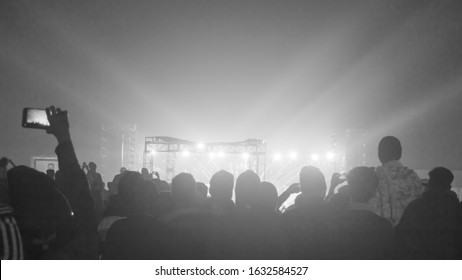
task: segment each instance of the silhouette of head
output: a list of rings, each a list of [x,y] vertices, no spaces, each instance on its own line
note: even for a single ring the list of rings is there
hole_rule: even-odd
[[[121,173],[123,173],[127,171],[128,170],[124,167],[121,167],[120,172]]]
[[[132,212],[138,209],[138,205],[142,205],[142,201],[144,182],[143,178],[139,172],[131,171],[127,171],[121,177],[119,182],[117,186],[119,195],[122,201],[127,207],[128,210]]]
[[[300,188],[304,198],[307,199],[315,198],[318,199],[324,199],[326,192],[327,188],[324,175],[319,169],[313,166],[304,166],[300,172]]]
[[[142,168],[141,171],[141,173],[143,177],[145,180],[149,180],[153,178],[151,176],[148,169],[146,168]]]
[[[439,192],[447,191],[451,189],[451,184],[454,178],[454,176],[452,172],[448,169],[443,167],[437,167],[433,169],[428,173],[429,176],[428,187],[430,191],[441,191]]]
[[[55,170],[53,169],[47,169],[46,172],[47,176],[54,180],[55,178]]]
[[[171,190],[170,186],[167,181],[158,179],[156,178],[154,181],[158,189],[159,193],[162,192],[170,192]]]
[[[272,183],[268,182],[262,182],[260,186],[260,191],[258,203],[258,206],[262,209],[266,211],[275,211],[277,207],[278,194],[276,188]]]
[[[47,168],[47,169],[51,169],[54,170],[55,169],[55,165],[52,163],[48,163]]]
[[[387,136],[383,138],[382,138],[380,142],[379,141],[378,151],[378,155],[379,159],[382,164],[391,161],[400,159],[402,155],[402,149],[400,141],[396,137],[392,136]]]
[[[88,165],[91,171],[96,171],[97,167],[97,166],[94,162],[90,162]]]
[[[177,175],[172,179],[172,187],[171,193],[174,200],[177,205],[184,206],[190,206],[194,203],[196,187],[196,182],[194,178],[191,174],[187,173],[181,173]]]
[[[210,190],[209,190],[211,197],[217,197],[231,199],[234,186],[234,176],[230,173],[224,170],[220,170],[213,175],[210,181]]]
[[[255,172],[251,170],[247,170],[239,175],[236,181],[235,194],[236,203],[236,207],[244,207],[248,208],[253,207],[257,204],[258,200],[260,186],[261,182],[259,176]]]
[[[53,254],[53,251],[60,250],[62,244],[66,242],[70,237],[74,226],[73,214],[70,206],[64,195],[59,191],[55,182],[45,174],[25,166],[12,167],[8,172],[9,191],[11,206],[13,207],[23,241],[27,259],[44,258],[44,254]],[[50,250],[44,251],[42,243],[48,244]]]
[[[207,198],[208,196],[208,188],[206,184],[205,186],[205,184],[201,182],[197,182],[196,185],[196,192],[198,192],[203,198]]]
[[[379,181],[378,177],[372,168],[362,166],[360,167],[355,167],[348,173],[347,178],[349,188],[349,192],[351,199],[355,202],[366,203],[375,196]]]
[[[154,182],[147,180],[143,180],[142,187],[142,197],[144,209],[143,207],[142,212],[145,214],[151,215],[154,214],[154,210],[155,204],[159,196],[159,193],[157,187]]]

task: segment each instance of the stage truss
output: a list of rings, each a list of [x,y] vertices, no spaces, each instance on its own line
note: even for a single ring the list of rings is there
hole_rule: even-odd
[[[255,171],[264,180],[266,165],[266,144],[265,140],[251,139],[239,142],[231,142],[199,143],[171,137],[153,136],[155,137],[145,137],[145,147],[143,155],[143,166],[152,172],[156,164],[156,155],[163,152],[166,156],[165,163],[165,178],[169,183],[176,174],[175,171],[178,153],[187,153],[192,155],[196,154],[205,155],[228,155],[241,156],[246,168]]]

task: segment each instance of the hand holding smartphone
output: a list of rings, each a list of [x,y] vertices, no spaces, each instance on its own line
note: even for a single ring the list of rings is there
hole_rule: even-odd
[[[45,109],[29,108],[24,108],[23,111],[22,126],[26,128],[34,128],[41,129],[45,130],[48,134],[54,135],[58,141],[58,143],[62,143],[70,141],[69,123],[67,113],[67,111],[63,111],[58,107],[51,106]]]

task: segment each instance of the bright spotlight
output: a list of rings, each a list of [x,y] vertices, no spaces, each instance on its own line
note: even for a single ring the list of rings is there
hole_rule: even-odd
[[[197,145],[197,149],[202,150],[205,148],[205,144],[203,143],[198,143]]]
[[[249,159],[250,156],[248,152],[247,154],[246,152],[242,154],[242,158],[245,159]]]
[[[156,153],[156,151],[155,150],[151,150],[150,153],[151,155],[155,155]]]
[[[296,152],[292,152],[289,154],[289,158],[293,160],[297,158],[298,156]]]
[[[212,159],[217,155],[213,152],[210,152],[208,155],[210,159]]]
[[[185,149],[182,153],[183,156],[186,157],[190,156],[190,151],[186,150]]]
[[[281,160],[282,156],[280,153],[276,153],[273,155],[273,159],[277,161]]]
[[[336,154],[334,152],[330,151],[326,154],[326,156],[327,160],[331,162],[335,160],[336,156]]]
[[[320,157],[319,154],[315,154],[317,153],[311,155],[311,160],[314,161],[319,161]]]
[[[222,158],[225,157],[225,153],[221,151],[219,152],[218,153],[218,157]]]

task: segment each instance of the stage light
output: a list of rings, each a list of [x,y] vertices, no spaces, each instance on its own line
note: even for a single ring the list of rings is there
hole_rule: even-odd
[[[248,152],[247,154],[246,152],[242,154],[242,158],[245,159],[249,159],[250,156]]]
[[[218,157],[222,158],[225,157],[225,153],[221,151],[219,152],[218,153]]]
[[[151,150],[150,153],[151,155],[155,155],[156,153],[156,151],[155,150]]]
[[[326,154],[327,161],[328,160],[330,162],[334,161],[336,157],[336,154],[334,152],[330,151]]]
[[[298,156],[296,152],[292,152],[289,154],[289,158],[293,160],[296,159],[297,159]]]
[[[212,159],[217,155],[213,152],[210,152],[208,155],[210,159]]]
[[[182,153],[183,156],[186,157],[190,156],[190,151],[186,150],[185,149]]]
[[[205,144],[201,143],[198,143],[197,145],[197,149],[202,150],[205,148]]]
[[[315,153],[316,154],[312,154],[311,156],[311,160],[314,161],[319,161],[320,157],[319,155]]]
[[[273,159],[277,161],[281,160],[282,156],[280,153],[276,153],[273,155]]]

